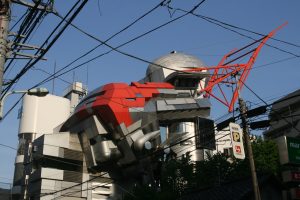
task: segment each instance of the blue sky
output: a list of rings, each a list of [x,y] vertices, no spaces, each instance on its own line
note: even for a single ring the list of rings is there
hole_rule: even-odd
[[[235,48],[241,47],[253,41],[207,22],[199,18],[189,15],[121,48],[121,50],[145,59],[151,61],[174,50],[196,56],[209,66],[216,65],[224,54]],[[195,13],[218,19],[227,23],[265,34],[287,21],[288,25],[275,34],[275,38],[300,45],[300,28],[299,13],[300,1],[292,0],[288,1],[274,0],[254,0],[248,1],[228,0],[224,1],[208,0],[197,9]],[[73,23],[102,40],[106,39],[158,4],[160,1],[116,0],[109,1],[99,0],[88,1],[86,6]],[[259,67],[260,66],[293,56],[269,47],[264,47],[261,52],[246,83],[252,89],[266,101],[286,94],[300,88],[300,73],[299,58],[292,59],[285,62]],[[76,70],[61,77],[68,81],[82,81],[90,90],[109,82],[129,82],[138,80],[144,77],[148,64],[127,57],[116,52],[112,52]],[[70,26],[46,55],[47,61],[40,61],[35,67],[53,73],[55,61],[58,69],[64,66],[99,43],[79,32]],[[171,17],[166,7],[160,7],[141,21],[109,42],[113,46],[117,46],[137,36],[182,14],[179,10]],[[0,123],[0,131],[1,143],[17,148],[17,135],[18,131],[17,108]],[[15,151],[0,146],[0,182],[8,182],[7,178],[13,178]],[[58,17],[48,14],[30,41],[31,44],[39,45],[46,37],[59,21]],[[37,70],[31,70],[15,85],[14,89],[24,89],[29,88],[48,76]],[[74,4],[74,0],[63,1],[55,0],[55,8],[63,15]],[[173,0],[170,5],[175,8],[180,8],[188,10],[200,1],[185,1]],[[300,55],[300,48],[273,41],[269,41],[268,43],[295,54]],[[212,99],[213,106],[212,118],[226,114],[226,108]],[[24,8],[13,4],[12,13],[12,25],[25,12]],[[245,88],[242,92],[243,97],[248,101],[261,104],[260,100]],[[55,95],[61,95],[67,86],[63,81],[55,80]],[[25,63],[19,60],[10,73],[5,75],[6,79],[12,78]],[[81,61],[87,60],[108,50],[107,47],[102,46]],[[18,96],[9,96],[5,104],[5,112],[17,100]],[[52,91],[52,82],[43,85]],[[243,32],[255,38],[260,38],[255,35]]]

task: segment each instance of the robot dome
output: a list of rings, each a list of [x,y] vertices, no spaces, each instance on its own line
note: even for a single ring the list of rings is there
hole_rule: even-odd
[[[167,79],[169,75],[173,73],[174,71],[169,69],[174,69],[175,71],[180,70],[182,70],[188,68],[195,68],[204,67],[205,65],[202,61],[197,58],[197,57],[183,53],[175,52],[177,51],[172,51],[172,52],[168,54],[158,58],[152,62],[155,64],[150,64],[147,69],[146,74],[147,79],[148,77],[148,81],[155,82],[163,82]],[[162,68],[159,66],[163,66],[167,68]]]

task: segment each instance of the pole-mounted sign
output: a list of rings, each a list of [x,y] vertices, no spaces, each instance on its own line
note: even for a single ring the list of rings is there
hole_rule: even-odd
[[[241,128],[238,124],[234,123],[230,123],[229,126],[231,138],[233,150],[233,155],[234,153],[235,158],[240,159],[245,159],[245,154],[243,142],[243,133]]]

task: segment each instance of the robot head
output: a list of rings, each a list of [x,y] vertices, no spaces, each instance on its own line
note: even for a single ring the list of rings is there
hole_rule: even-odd
[[[145,82],[167,82],[172,74],[180,70],[184,70],[190,68],[197,68],[205,66],[203,62],[194,56],[181,53],[177,53],[176,51],[172,51],[171,53],[161,57],[153,61],[154,64],[150,64],[147,69],[146,74]],[[163,66],[167,68],[164,68],[159,66]]]

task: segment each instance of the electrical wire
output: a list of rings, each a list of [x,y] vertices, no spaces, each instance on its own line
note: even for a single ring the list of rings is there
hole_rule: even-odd
[[[31,88],[37,87],[56,78],[62,76],[64,74],[88,63],[95,59],[95,58],[92,59],[86,62],[82,63],[81,64],[76,66],[70,70],[59,75],[57,75],[53,74],[42,81]],[[287,58],[273,62],[272,62],[265,64],[253,67],[252,69],[268,66],[282,62],[284,62],[293,59],[298,58],[300,57],[290,57],[288,58]],[[14,109],[16,105],[20,102],[21,98],[20,98],[15,105],[11,107],[8,112],[4,115],[3,120],[4,120],[7,115]],[[105,55],[105,54],[110,52],[113,50],[111,50],[105,53],[100,55],[101,56]],[[58,70],[56,74],[60,72]],[[230,115],[230,113],[225,114],[228,115]],[[220,119],[216,119],[219,120],[221,120],[221,116]],[[51,79],[48,78],[52,77],[51,78]]]
[[[97,178],[103,177],[105,175],[109,173],[105,173],[99,176],[95,177],[93,177],[93,178],[83,182],[61,190],[56,191],[51,193],[47,193],[39,197],[42,197],[55,194],[77,186],[82,185],[83,185],[83,184],[96,179]],[[175,143],[171,145],[166,148],[162,149],[164,150],[172,147],[176,145],[180,144],[180,142],[183,142],[196,136],[191,136],[193,137],[189,137],[185,139]],[[138,159],[141,160],[147,158],[148,158],[153,155],[158,154],[160,154],[160,152],[154,151],[155,152],[151,152],[151,153],[140,158]],[[219,139],[223,138],[223,137],[227,136],[226,134],[225,136],[221,136]],[[74,191],[74,193],[76,192],[78,191]],[[212,142],[210,141],[209,141],[207,142]],[[103,178],[108,178],[106,177],[105,177]],[[113,178],[112,180],[114,180]]]
[[[0,179],[13,180],[13,179],[5,177],[1,177],[0,175]]]
[[[282,59],[268,63],[256,66],[251,69],[252,71],[252,69],[256,69],[264,67],[271,65],[276,64],[283,62],[285,62],[293,59],[300,58],[300,57],[294,56],[292,57],[290,57]]]
[[[107,41],[111,40],[113,38],[126,30],[145,17],[151,13],[164,3],[167,0],[163,0],[165,1],[162,1],[153,8],[151,9],[141,16],[125,27],[116,33],[114,34],[105,41]],[[103,44],[100,44],[95,47],[87,52],[83,55],[73,61],[66,66],[67,67],[71,65],[83,57],[94,51],[96,49],[102,45]],[[69,24],[70,22],[70,20],[66,20],[66,17],[63,18],[61,15],[57,14],[56,15],[58,16],[65,22]],[[13,81],[12,79],[12,85],[14,82]],[[58,70],[57,74],[59,72]]]
[[[255,39],[251,37],[241,33],[235,30],[231,29],[232,28],[234,28],[252,33],[262,36],[267,36],[264,34],[258,33],[254,31],[250,31],[250,30],[229,24],[216,19],[210,17],[206,17],[206,16],[193,13],[190,13],[193,15],[206,21],[221,27],[225,29],[236,33],[244,37],[248,38],[252,40],[256,40]],[[300,55],[297,55],[293,53],[282,49],[274,46],[272,45],[266,44],[266,46],[268,46],[283,52],[297,57],[300,57]],[[280,42],[297,47],[300,47],[300,45],[295,44],[281,40],[272,38],[274,39],[273,40]],[[186,13],[189,12],[185,10],[180,8],[176,8],[176,10],[178,10],[182,12]],[[169,5],[165,5],[170,9],[174,9]],[[231,28],[227,28],[230,27],[232,27]],[[229,27],[226,27],[227,26]]]
[[[101,57],[113,51],[116,51],[122,54],[130,57],[131,56],[136,59],[146,63],[155,65],[160,67],[164,67],[156,64],[146,60],[119,50],[117,49],[124,46],[132,42],[161,28],[184,17],[189,14],[184,14],[167,22],[140,35],[116,47],[113,47],[107,44],[106,42],[99,39],[84,31],[76,26],[72,23],[71,24],[73,27],[85,34],[101,43],[101,45],[109,46],[110,50],[84,62],[66,71],[56,76],[58,73],[67,68],[69,65],[66,66],[57,71],[56,73],[46,79],[45,79],[33,87],[38,87],[38,86],[50,81],[54,78],[51,77],[55,76],[57,77],[57,76],[61,76],[88,63]],[[204,0],[199,3],[192,9],[189,11],[192,12],[198,8],[205,0]],[[175,72],[177,70],[171,69]]]
[[[32,70],[34,70],[42,72],[45,74],[49,75],[53,75],[52,74],[41,68],[33,67],[32,66]],[[66,80],[59,77],[54,77],[56,78],[67,84],[71,84],[73,83]],[[79,87],[81,89],[85,89],[80,87]]]
[[[33,66],[42,58],[53,45],[65,30],[69,25],[75,18],[88,1],[89,0],[83,0],[81,4],[79,6],[74,12],[68,21],[70,22],[68,23],[66,23],[54,37],[50,43],[48,45],[48,40],[50,39],[50,38],[59,27],[64,21],[62,20],[56,27],[48,37],[43,44],[39,49],[36,54],[40,51],[41,51],[41,52],[38,58],[37,58],[32,62],[28,62],[14,79],[12,79],[12,83],[6,87],[4,93],[3,91],[2,97],[7,93],[12,86],[18,80]],[[72,11],[76,7],[77,3],[81,2],[82,1],[78,0],[78,2],[73,6],[65,17],[66,18]],[[47,44],[47,47],[42,51],[43,46]]]
[[[265,36],[265,34],[260,33],[247,29],[233,25],[219,20],[214,18],[201,15],[198,15],[204,18],[206,18],[220,23],[230,27],[245,31],[251,33],[261,36]],[[271,38],[271,40],[277,41],[282,43],[287,44],[291,46],[298,47],[299,49],[300,45],[293,43],[278,39],[274,38]]]
[[[28,43],[34,35],[37,30],[43,21],[43,20],[47,14],[48,13],[44,10],[45,11],[41,11],[40,14],[35,21],[26,34],[26,37],[22,40],[22,44],[25,44],[28,39]],[[10,50],[13,52],[13,56],[10,61],[8,65],[6,67],[4,73],[10,68],[10,71],[5,75],[8,75],[8,73],[11,72],[14,67],[16,63],[15,61],[14,65],[13,62],[17,59],[17,53],[21,51],[23,49],[21,48],[16,48],[20,45],[18,43],[14,43],[14,49]],[[17,51],[12,51],[15,50]],[[11,66],[12,63],[13,65]]]
[[[18,35],[17,35],[12,43],[15,44],[20,43],[22,39],[22,37],[21,37],[31,25],[34,19],[35,21],[36,17],[36,16],[39,11],[37,9],[38,5],[40,4],[41,0],[37,0],[39,1],[36,1],[34,6],[33,8],[29,8],[27,11],[28,13],[26,17],[20,26],[19,30],[18,31]],[[13,62],[13,61],[16,56],[15,54],[13,58],[8,64],[7,64],[4,70],[4,75],[6,72],[10,67]],[[13,45],[11,51],[15,50],[16,46],[17,45]],[[27,37],[29,37],[29,36],[25,36],[24,40],[26,40]],[[30,11],[29,13],[28,11],[29,9]]]
[[[81,185],[87,182],[86,180],[85,182],[71,186],[72,187],[65,188],[62,190],[57,191],[50,193],[45,194],[42,196],[41,197],[55,194],[59,192],[64,191],[71,188],[75,187],[79,185]],[[59,162],[71,164],[73,165],[77,165],[78,164],[63,161],[51,158],[47,158],[47,159],[54,160]],[[101,175],[88,180],[88,181],[95,180],[93,179],[101,177],[106,174],[103,174]],[[173,144],[167,147],[170,148],[173,146],[178,144],[179,143],[174,143],[176,144]],[[181,140],[184,141],[186,140]]]
[[[283,118],[279,112],[275,110],[273,110],[276,115],[277,116],[284,120],[288,124],[294,129],[300,133],[300,130],[294,126],[292,126],[294,125],[285,118]],[[267,106],[270,105],[264,100],[255,92],[249,87],[244,83],[243,83],[248,90],[252,93]]]
[[[192,137],[190,137],[180,141],[169,146],[166,148],[169,148],[178,144],[181,142],[185,141],[194,137],[196,137],[194,136]],[[223,136],[219,138],[218,139],[218,140],[222,138],[223,137],[228,136],[226,135]],[[152,155],[146,155],[147,157]],[[69,188],[75,187],[76,186],[73,186]],[[155,153],[157,153],[156,151]],[[59,192],[58,190],[57,192]],[[49,195],[48,193],[47,195]],[[102,176],[103,176],[103,175],[102,174]]]
[[[89,181],[82,182],[84,183],[77,184],[67,188],[65,188],[61,190],[50,193],[43,194],[43,196],[41,196],[41,197],[55,194],[59,192],[64,191],[68,189],[70,189],[79,185],[81,185],[87,182],[95,179],[96,178],[102,177],[106,174],[105,173],[101,175],[88,180]],[[187,138],[183,140],[178,141],[177,143],[173,143],[173,144],[167,147],[167,148],[171,148],[173,146],[180,144],[180,143],[192,138],[196,136],[192,136],[192,137]],[[214,139],[213,141],[216,141],[222,138],[227,136],[228,134],[225,135],[220,137],[216,140]],[[150,154],[145,156],[148,157],[152,155],[154,154],[152,153],[160,153],[155,151]],[[62,161],[58,160],[56,160],[60,162]],[[211,142],[212,141],[207,141],[207,142]],[[140,158],[138,159],[142,159],[144,158]],[[164,149],[166,149],[165,147]],[[72,164],[74,164],[73,162]]]
[[[28,11],[28,9],[19,19],[9,30],[10,33],[20,22],[26,15]]]
[[[0,143],[0,147],[1,146],[15,150],[17,150],[17,149],[8,145],[7,145]]]
[[[128,25],[123,28],[111,36],[107,39],[104,41],[107,42],[109,41],[118,35],[125,31],[144,18],[150,14],[154,11],[166,1],[167,0],[164,0],[162,1],[154,7],[136,19]],[[99,47],[103,45],[102,43],[101,43],[88,51],[79,57],[75,59],[71,62],[56,72],[56,74],[67,68],[82,58],[86,56],[91,53]],[[143,36],[139,36],[139,37],[127,42],[122,45],[123,46],[130,43],[139,38]],[[58,13],[56,13],[56,17],[57,16],[66,22],[68,22]],[[79,67],[88,63],[96,59],[92,59],[87,62],[85,62],[79,65],[78,67]],[[47,78],[50,78],[56,75],[54,74],[51,76]],[[105,52],[104,56],[106,54]],[[46,80],[45,78],[44,82]],[[121,47],[120,45],[119,47]],[[56,78],[55,76],[54,78]]]
[[[27,63],[15,78],[12,80],[11,85],[14,84],[15,84],[16,80],[20,79],[18,78],[25,74],[28,69],[27,69],[33,59],[30,59]],[[53,35],[63,22],[62,20],[54,29],[50,34],[48,37],[44,42],[42,46],[36,51],[35,55],[37,55],[49,41],[48,41],[51,37]],[[66,15],[65,17],[69,16],[71,13],[76,7],[80,2],[80,0],[78,0],[74,5],[69,11]],[[42,53],[36,60],[43,58],[41,57],[47,52],[42,51]],[[7,70],[9,67],[9,65],[13,62],[13,58],[6,68]],[[28,38],[27,36],[26,40]],[[34,61],[33,63],[35,64]],[[7,90],[6,88],[5,90]],[[35,25],[36,27],[36,24]]]

